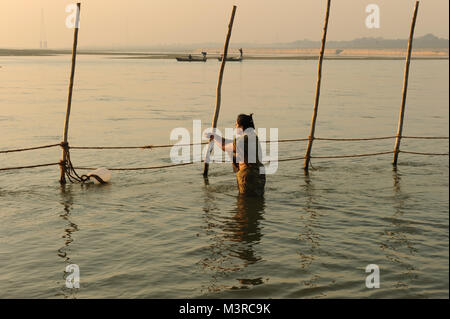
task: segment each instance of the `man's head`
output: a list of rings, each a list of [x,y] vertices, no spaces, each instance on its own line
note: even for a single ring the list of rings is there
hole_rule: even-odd
[[[244,132],[248,127],[255,129],[255,128],[252,116],[254,114],[252,113],[249,115],[243,114],[239,114],[236,121],[236,128],[241,128]]]

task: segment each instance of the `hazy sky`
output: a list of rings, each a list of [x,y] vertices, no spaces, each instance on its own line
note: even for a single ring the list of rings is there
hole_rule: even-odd
[[[223,42],[225,37],[227,25],[233,4],[238,6],[232,38],[232,42],[247,42],[258,43],[287,42],[303,39],[320,40],[326,1],[321,0],[137,0],[82,0],[81,23],[79,43],[80,47],[94,46],[151,45],[180,43]],[[359,37],[367,36],[391,38],[407,38],[414,5],[414,0],[332,0],[329,33],[329,40],[349,40]],[[44,10],[45,29],[49,48],[71,47],[73,31],[66,28],[65,21],[68,14],[64,8],[74,1],[58,0],[0,0],[0,47],[38,48],[41,34],[41,10]],[[432,33],[440,37],[448,38],[449,22],[449,0],[421,0],[416,31],[416,36]],[[365,20],[368,14],[364,10],[368,4],[377,4],[380,8],[380,20],[381,24],[379,29],[368,29],[365,25]]]

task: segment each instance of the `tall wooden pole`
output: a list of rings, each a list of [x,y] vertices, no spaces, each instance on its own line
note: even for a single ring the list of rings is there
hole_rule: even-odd
[[[308,171],[310,161],[311,153],[314,137],[316,122],[318,111],[320,92],[321,81],[322,69],[322,65],[325,48],[327,32],[329,18],[330,6],[331,0],[327,0],[327,5],[324,24],[323,31],[321,46],[319,57],[318,66],[318,71],[316,89],[315,100],[310,132],[308,144],[306,153],[305,157],[304,168],[305,171]]]
[[[81,3],[77,3],[77,9],[75,21],[74,32],[74,36],[72,54],[72,61],[68,95],[66,116],[65,119],[65,123],[63,139],[63,145],[62,162],[60,168],[61,172],[60,181],[61,185],[66,183],[64,167],[63,169],[62,165],[65,165],[67,158],[66,148],[68,139],[69,120],[70,116],[72,97],[74,79],[76,62],[76,58],[78,38],[79,23],[80,17]]]
[[[221,65],[219,72],[219,76],[218,81],[216,93],[216,104],[212,124],[212,128],[216,128],[220,109],[221,101],[221,91],[223,75],[227,57],[229,43],[232,31],[233,24],[236,10],[236,5],[234,5],[232,11],[230,21],[228,26],[228,30],[224,47],[224,50]],[[208,144],[208,148],[205,159],[203,176],[206,178],[208,176],[209,162],[210,156],[214,145],[213,136]]]
[[[409,38],[407,55],[406,59],[403,86],[401,107],[398,124],[398,128],[396,137],[396,141],[394,149],[393,165],[396,167],[398,159],[398,156],[400,148],[404,118],[406,103],[407,91],[408,85],[408,81],[410,65],[411,54],[412,50],[413,38],[416,21],[419,4],[419,1],[416,1],[412,20]]]

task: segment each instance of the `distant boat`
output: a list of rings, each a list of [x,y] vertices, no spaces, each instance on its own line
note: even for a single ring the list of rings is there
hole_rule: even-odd
[[[206,62],[207,60],[207,56],[206,58],[207,52],[201,52],[202,56],[193,56],[190,54],[186,57],[176,57],[176,60],[182,62]]]
[[[238,57],[227,57],[226,61],[239,62],[243,60],[243,51],[241,47],[239,50],[240,54],[240,56]],[[220,61],[222,61],[223,56],[221,56],[217,59]]]

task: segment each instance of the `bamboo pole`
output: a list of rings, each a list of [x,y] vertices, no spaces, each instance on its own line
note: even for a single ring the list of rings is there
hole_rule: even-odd
[[[396,167],[398,159],[398,155],[400,150],[400,145],[402,134],[406,102],[408,83],[410,64],[411,54],[412,50],[413,38],[416,21],[419,4],[419,1],[416,1],[412,20],[409,38],[407,54],[405,65],[405,69],[403,85],[402,98],[401,107],[398,124],[398,128],[396,137],[396,141],[394,149],[393,165]]]
[[[221,90],[224,70],[227,58],[228,48],[232,30],[236,9],[236,5],[234,5],[232,11],[229,24],[228,26],[228,30],[224,47],[224,50],[222,58],[217,87],[216,94],[216,104],[212,124],[212,128],[216,128],[220,109],[221,101]],[[209,144],[208,143],[208,148],[205,159],[203,176],[206,178],[208,177],[209,163],[210,156],[213,149],[214,142],[212,137]]]
[[[308,144],[306,153],[305,157],[304,168],[305,171],[308,171],[311,155],[311,153],[314,137],[316,122],[318,112],[320,92],[321,81],[322,69],[322,65],[325,48],[327,32],[329,18],[330,6],[331,0],[327,0],[327,5],[324,24],[323,31],[321,46],[319,57],[318,66],[318,71],[316,89],[315,100],[310,132]]]
[[[60,181],[61,185],[66,183],[65,175],[65,171],[63,167],[67,161],[66,144],[67,146],[68,136],[69,122],[71,107],[73,87],[75,71],[76,59],[77,47],[78,39],[79,21],[80,17],[81,3],[77,3],[77,9],[75,21],[74,32],[74,36],[72,54],[72,61],[70,77],[68,98],[67,103],[67,110],[66,112],[65,123],[63,141],[63,147],[62,160],[60,164],[60,174],[61,172]]]

